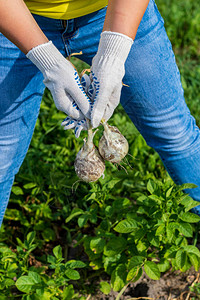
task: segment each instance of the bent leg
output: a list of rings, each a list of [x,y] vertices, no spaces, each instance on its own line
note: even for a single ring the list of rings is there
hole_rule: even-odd
[[[200,132],[185,102],[180,79],[180,75],[171,45],[164,28],[163,21],[153,1],[151,1],[138,30],[137,35],[130,54],[126,63],[126,75],[122,81],[131,87],[123,87],[122,92],[121,103],[131,119],[145,139],[148,144],[158,152],[165,166],[172,178],[177,184],[190,183],[194,183],[199,187],[187,191],[193,199],[200,201]]]
[[[15,175],[18,171],[23,161],[29,146],[35,125],[38,115],[44,87],[42,80],[42,75],[38,70],[25,56],[17,47],[0,34],[0,227],[2,222],[9,198],[11,188]]]

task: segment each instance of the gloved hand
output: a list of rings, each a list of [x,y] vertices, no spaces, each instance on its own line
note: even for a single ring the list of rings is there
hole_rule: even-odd
[[[64,126],[64,130],[73,129],[74,129],[75,137],[77,138],[79,137],[82,130],[86,130],[88,129],[86,120],[85,118],[81,120],[80,121],[70,117],[67,117],[62,123],[61,125]],[[85,93],[90,97],[88,98],[93,99],[94,97],[94,89],[93,89],[89,91],[88,89],[91,83],[89,76],[86,74],[84,74],[81,78],[81,84]]]
[[[95,97],[91,106],[91,123],[94,128],[98,127],[102,118],[103,118],[107,121],[112,115],[115,109],[119,103],[120,99],[122,84],[122,80],[124,76],[125,72],[125,62],[127,58],[131,48],[133,41],[130,37],[116,32],[104,31],[101,35],[100,41],[97,53],[92,61],[91,74],[90,78],[92,83],[88,90],[94,90]]]
[[[50,40],[49,42],[38,46],[29,51],[26,56],[34,63],[43,74],[44,78],[44,83],[46,87],[50,90],[54,101],[57,108],[76,120],[82,120],[85,116],[90,118],[90,105],[91,101],[84,91],[80,81],[79,75],[74,67],[59,51],[53,44]]]

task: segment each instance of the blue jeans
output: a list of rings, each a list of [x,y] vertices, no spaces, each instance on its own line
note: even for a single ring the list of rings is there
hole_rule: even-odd
[[[123,80],[129,87],[123,87],[121,97],[121,103],[129,116],[148,144],[158,152],[167,170],[177,184],[187,183],[195,183],[198,187],[189,191],[192,198],[200,202],[200,137],[199,130],[185,102],[179,74],[170,42],[165,32],[163,20],[153,0],[150,0],[149,4],[138,29],[134,44],[126,62],[126,73]],[[0,226],[7,206],[13,180],[23,161],[29,146],[39,112],[42,95],[44,91],[43,77],[39,70],[35,67],[17,47],[0,34],[0,167]],[[82,51],[81,59],[90,64],[97,50],[105,16],[106,8],[105,8],[91,14],[64,22],[35,15],[33,16],[46,35],[60,51],[65,56]],[[200,205],[196,212],[200,214]]]

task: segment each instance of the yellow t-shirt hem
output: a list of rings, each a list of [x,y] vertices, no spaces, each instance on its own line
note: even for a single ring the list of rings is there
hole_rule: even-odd
[[[55,8],[47,9],[43,7],[40,7],[39,3],[38,2],[36,8],[35,5],[28,2],[30,1],[25,1],[25,2],[31,13],[50,18],[56,19],[67,20],[83,16],[94,12],[106,7],[108,0],[100,1],[100,3],[93,3],[92,5],[86,6],[84,9],[83,7],[72,10],[68,9],[62,11],[62,9],[57,9],[57,5],[55,3]]]

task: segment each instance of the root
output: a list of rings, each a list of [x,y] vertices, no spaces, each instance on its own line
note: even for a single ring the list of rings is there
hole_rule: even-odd
[[[76,56],[81,55],[84,53],[81,51],[77,53],[71,53],[68,57],[69,61],[70,60],[72,56]]]
[[[75,193],[78,187],[77,185],[77,188],[74,189],[74,185],[77,183],[82,181],[83,180],[78,180],[74,182],[71,188],[72,193],[73,195],[74,191]]]
[[[81,72],[80,77],[81,79],[82,77],[86,72],[90,73],[92,71],[89,69],[85,69]]]
[[[119,163],[116,164],[121,167],[123,170],[124,168],[124,170],[128,176],[128,172],[124,166]]]
[[[123,160],[126,160],[122,162],[127,165],[132,169],[134,168],[130,165],[130,164],[127,158],[125,156]]]
[[[132,157],[132,158],[139,161],[139,159],[135,158],[135,157],[128,153],[126,154]]]

